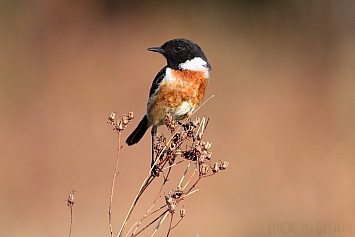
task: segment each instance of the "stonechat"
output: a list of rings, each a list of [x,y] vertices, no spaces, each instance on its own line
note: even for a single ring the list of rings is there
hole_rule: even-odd
[[[154,138],[156,134],[157,127],[163,124],[167,114],[170,114],[174,120],[182,120],[197,109],[203,99],[210,76],[211,67],[203,51],[195,42],[181,38],[168,41],[159,47],[148,48],[148,51],[157,52],[163,55],[167,61],[167,65],[159,71],[154,80],[150,89],[146,112],[143,118],[140,122],[137,127],[127,139],[126,143],[130,146],[139,142],[149,127],[152,126],[152,146],[154,146]]]

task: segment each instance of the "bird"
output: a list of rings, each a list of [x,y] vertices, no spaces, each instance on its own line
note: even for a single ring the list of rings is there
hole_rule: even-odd
[[[182,120],[195,111],[202,102],[210,76],[210,71],[212,68],[200,46],[194,42],[190,40],[182,38],[177,38],[168,41],[159,47],[151,47],[146,50],[159,53],[166,57],[167,65],[161,69],[153,80],[149,93],[146,112],[136,128],[128,137],[126,140],[127,145],[130,146],[139,142],[149,128],[152,127],[151,131],[152,141],[152,164],[154,164],[154,140],[158,126],[163,125],[167,114],[171,115],[173,120]]]

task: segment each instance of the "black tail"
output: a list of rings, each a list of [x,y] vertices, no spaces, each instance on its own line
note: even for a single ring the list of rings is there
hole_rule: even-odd
[[[126,142],[128,145],[129,146],[133,145],[139,142],[140,140],[144,135],[148,128],[148,119],[146,115],[145,115],[140,122],[137,127],[131,134],[127,139]]]

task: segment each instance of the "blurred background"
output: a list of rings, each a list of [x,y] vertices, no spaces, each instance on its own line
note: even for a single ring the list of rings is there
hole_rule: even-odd
[[[163,56],[146,51],[147,47],[158,46],[171,38],[184,37],[197,42],[205,52],[213,68],[210,81],[205,98],[216,95],[197,112],[196,116],[205,116],[211,119],[204,138],[212,143],[213,160],[223,159],[231,162],[228,170],[198,183],[201,190],[185,199],[186,217],[172,232],[170,236],[275,236],[280,233],[270,233],[269,224],[284,222],[314,222],[349,223],[355,233],[355,92],[355,1],[309,0],[275,1],[271,0],[207,1],[123,1],[115,0],[65,1],[15,1],[5,0],[0,3],[0,236],[68,236],[70,212],[65,201],[70,191],[75,188],[74,220],[72,236],[109,236],[108,211],[110,191],[116,156],[117,136],[106,122],[110,112],[126,113],[132,109],[136,116],[122,136],[124,140],[138,123],[145,111],[149,88],[155,75],[166,63]],[[146,136],[139,144],[131,147],[123,146],[113,208],[113,227],[116,234],[127,211],[148,170],[150,162],[150,137]],[[132,220],[140,218],[152,202],[152,197],[148,196],[137,208]],[[155,236],[165,236],[168,221]],[[331,231],[331,237],[339,232]],[[142,236],[151,236],[149,231]]]

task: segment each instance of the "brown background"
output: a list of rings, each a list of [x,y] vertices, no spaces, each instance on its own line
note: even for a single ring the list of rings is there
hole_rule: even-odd
[[[350,222],[355,232],[355,202],[354,198],[355,172],[355,79],[355,22],[353,1],[308,0],[292,1],[197,1],[193,3],[189,1],[129,1],[38,1],[1,1],[0,16],[0,236],[68,236],[69,212],[65,199],[73,188],[77,189],[74,210],[73,236],[109,236],[107,216],[110,189],[116,154],[117,136],[105,122],[111,111],[124,113],[133,108],[136,118],[122,136],[127,137],[144,113],[149,88],[155,75],[166,63],[162,56],[146,51],[147,47],[158,46],[171,38],[182,37],[194,40],[203,48],[213,68],[206,96],[215,95],[196,115],[211,118],[205,138],[212,142],[213,159],[230,160],[229,170],[199,183],[200,190],[185,201],[186,219],[172,232],[173,236],[268,236],[268,222]],[[122,150],[114,203],[114,232],[117,233],[120,224],[149,167],[150,138],[146,136],[138,145]],[[139,206],[133,220],[141,216],[152,201],[153,190]],[[165,236],[166,222],[157,236]]]

